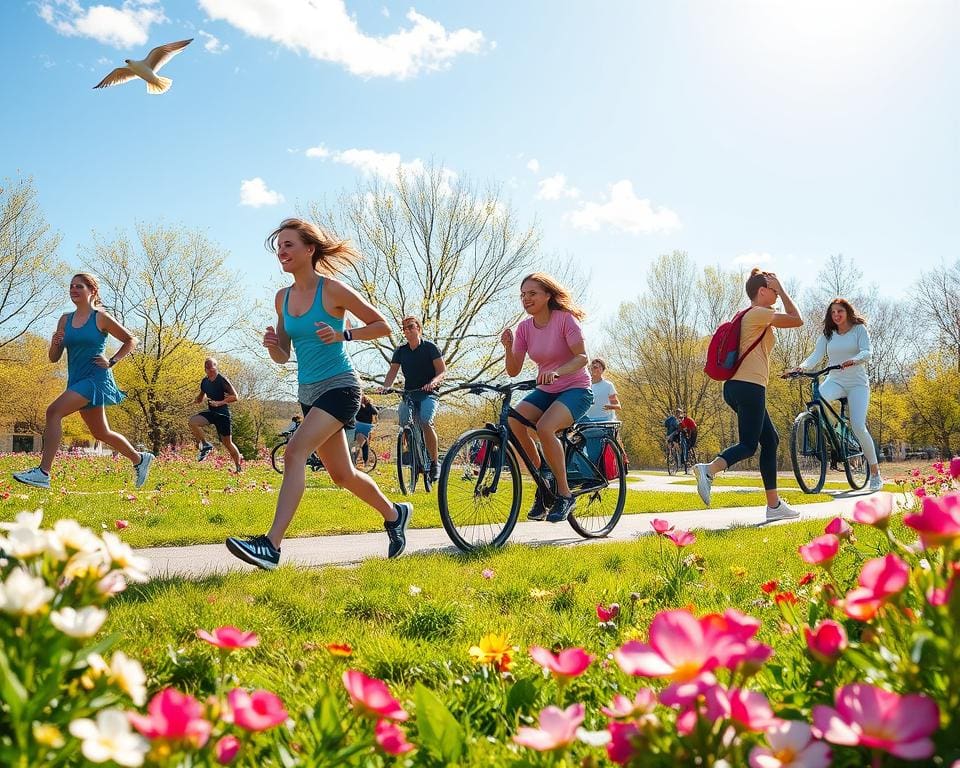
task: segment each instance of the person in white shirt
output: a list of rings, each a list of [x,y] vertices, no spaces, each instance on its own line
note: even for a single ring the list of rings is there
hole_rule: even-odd
[[[594,397],[594,403],[585,415],[585,420],[596,421],[619,421],[617,412],[621,410],[621,406],[616,389],[612,382],[603,378],[606,367],[605,361],[599,358],[594,358],[589,365],[589,370],[591,378],[591,387]]]
[[[843,298],[835,298],[828,307],[824,319],[824,328],[811,355],[801,362],[796,371],[818,370],[825,355],[829,365],[841,365],[843,369],[831,371],[820,385],[820,394],[825,400],[834,401],[846,397],[849,404],[851,427],[862,447],[870,468],[870,491],[880,491],[883,483],[880,473],[875,445],[866,425],[870,396],[870,385],[866,368],[871,356],[871,343],[864,319],[859,316],[850,302]]]

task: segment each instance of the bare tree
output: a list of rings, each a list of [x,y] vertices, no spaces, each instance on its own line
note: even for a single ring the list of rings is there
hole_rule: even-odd
[[[134,392],[128,392],[136,402],[145,421],[148,441],[156,452],[176,431],[174,422],[180,418],[182,407],[170,401],[170,385],[182,378],[192,393],[197,379],[194,370],[182,371],[180,367],[198,348],[224,347],[223,341],[247,310],[242,298],[239,277],[224,268],[226,253],[202,233],[175,226],[138,224],[134,241],[122,234],[112,241],[101,240],[95,233],[93,245],[84,250],[84,261],[100,279],[104,301],[108,309],[140,339],[140,345],[129,359],[137,374]]]
[[[37,326],[41,321],[55,313],[62,303],[65,292],[61,283],[66,274],[66,266],[56,255],[61,236],[52,232],[39,207],[32,179],[19,178],[0,187],[0,349]]]
[[[452,378],[470,382],[501,370],[503,354],[498,338],[503,328],[519,319],[518,285],[523,275],[543,266],[536,258],[540,235],[535,226],[521,227],[511,206],[502,200],[497,187],[479,189],[474,183],[433,164],[420,174],[399,169],[393,183],[375,179],[361,185],[354,194],[343,196],[335,210],[327,213],[315,202],[309,206],[308,217],[352,239],[364,256],[346,278],[398,328],[404,315],[421,316],[425,336],[435,342],[443,354]],[[371,355],[357,354],[354,359],[364,376],[373,377],[391,357],[397,339],[379,339],[370,346]]]
[[[922,273],[913,291],[915,324],[917,328],[927,328],[933,337],[931,340],[948,349],[956,367],[960,371],[960,259],[950,267],[944,267]]]

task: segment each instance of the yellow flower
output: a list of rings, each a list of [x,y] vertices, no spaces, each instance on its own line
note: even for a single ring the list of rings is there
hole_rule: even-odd
[[[536,588],[530,589],[530,596],[535,599],[540,599],[552,596],[552,591]]]
[[[741,566],[731,566],[730,569],[732,576],[737,579],[742,579],[746,577],[747,573],[747,569]]]
[[[34,723],[33,728],[33,734],[37,743],[50,748],[59,749],[63,747],[65,743],[62,733],[56,726],[49,724]]]
[[[501,635],[490,633],[481,639],[479,645],[471,646],[468,651],[475,663],[492,665],[500,672],[508,671],[513,666],[512,655],[513,647],[509,645],[507,634]]]

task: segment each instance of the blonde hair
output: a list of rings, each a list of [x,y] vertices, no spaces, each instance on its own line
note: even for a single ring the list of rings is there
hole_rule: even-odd
[[[582,320],[586,317],[586,313],[582,308],[575,304],[569,290],[550,275],[545,273],[536,272],[527,275],[521,281],[521,287],[525,282],[532,280],[540,284],[544,291],[550,295],[548,306],[551,310],[560,310],[568,312],[578,320]]]
[[[103,303],[100,294],[100,288],[98,280],[90,273],[83,272],[77,273],[71,278],[71,282],[75,279],[79,279],[92,291],[91,302],[92,307],[102,307]]]
[[[315,270],[331,274],[337,273],[359,260],[360,254],[354,250],[349,241],[339,239],[331,232],[310,222],[297,218],[287,218],[267,237],[266,248],[275,253],[278,238],[281,232],[286,229],[296,230],[303,244],[314,247],[312,262]]]
[[[422,332],[423,328],[421,320],[418,316],[411,315],[407,315],[401,319],[401,326],[405,325],[409,321],[414,321],[417,325],[418,329]]]

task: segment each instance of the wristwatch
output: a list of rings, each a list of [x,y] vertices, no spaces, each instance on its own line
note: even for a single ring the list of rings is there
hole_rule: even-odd
[[[349,329],[345,329],[342,333],[344,342],[348,342],[352,341],[352,331]]]
[[[109,367],[111,368],[115,366],[118,361],[115,357],[110,357],[108,363],[109,361]]]

